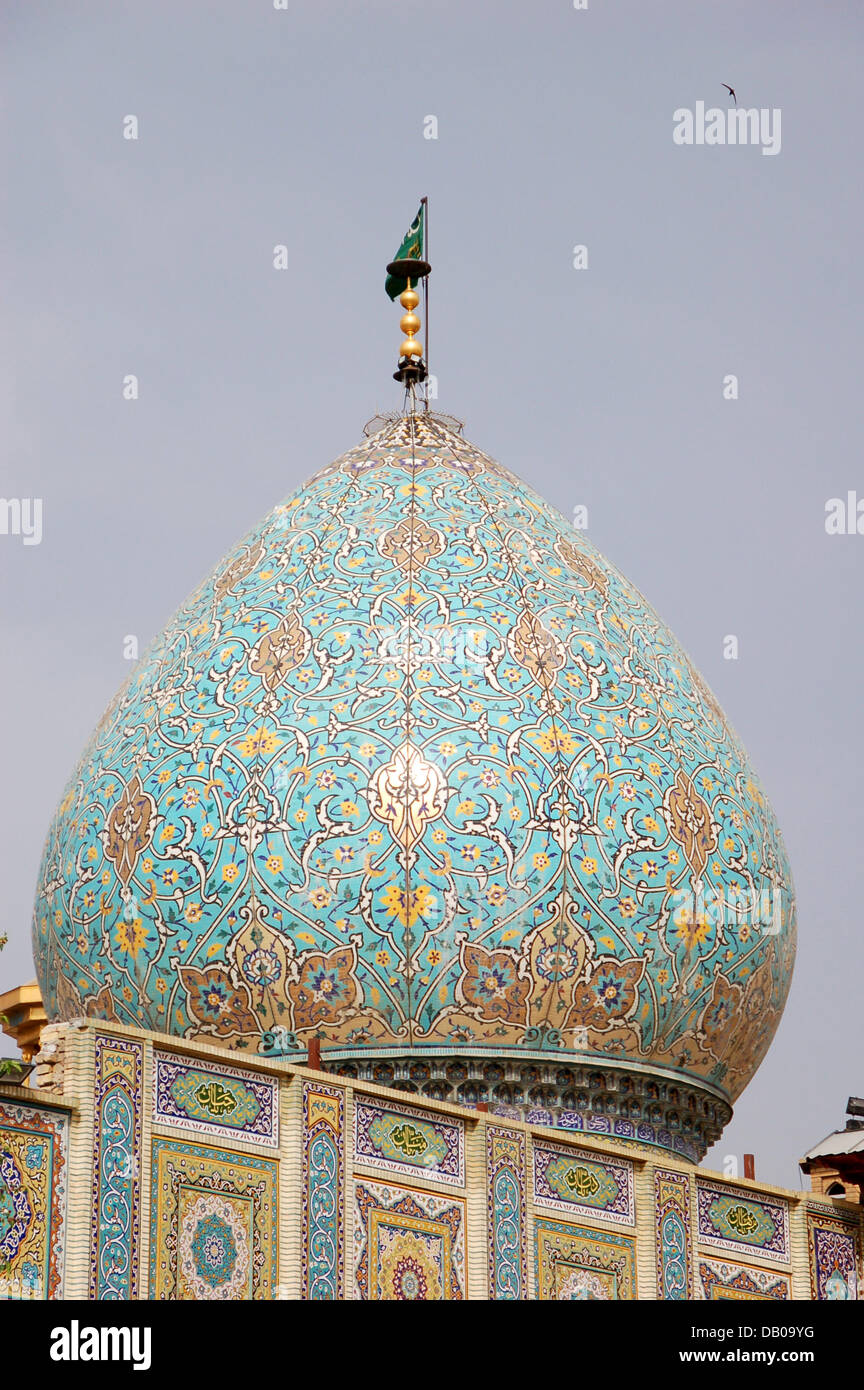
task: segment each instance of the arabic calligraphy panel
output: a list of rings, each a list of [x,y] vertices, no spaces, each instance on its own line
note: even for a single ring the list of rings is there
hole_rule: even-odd
[[[271,1148],[279,1147],[277,1083],[273,1080],[231,1068],[181,1060],[171,1055],[156,1052],[154,1071],[154,1121],[197,1133],[244,1140]]]
[[[755,1252],[764,1259],[786,1263],[790,1259],[789,1226],[789,1211],[787,1202],[749,1194],[745,1197],[741,1190],[712,1183],[702,1182],[697,1184],[698,1226],[698,1240],[707,1245],[752,1256]]]
[[[421,1111],[395,1103],[379,1104],[358,1100],[354,1108],[354,1139],[355,1161],[374,1168],[398,1171],[456,1186],[465,1186],[463,1122],[429,1111]]]
[[[586,1215],[592,1218],[628,1225],[635,1225],[635,1216],[632,1165],[625,1160],[613,1160],[579,1149],[535,1143],[533,1151],[533,1193],[536,1204],[573,1215]]]

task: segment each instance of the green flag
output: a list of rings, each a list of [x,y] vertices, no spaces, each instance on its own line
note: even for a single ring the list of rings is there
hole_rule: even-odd
[[[425,205],[421,203],[417,215],[400,245],[392,260],[421,259],[423,254],[424,226]],[[388,275],[385,284],[386,291],[392,302],[407,288],[407,280],[398,278]]]

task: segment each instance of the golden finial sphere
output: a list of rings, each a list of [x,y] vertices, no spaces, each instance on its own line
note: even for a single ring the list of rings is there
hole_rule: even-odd
[[[415,313],[407,313],[400,319],[400,328],[403,333],[409,336],[414,336],[420,328],[420,320]]]
[[[419,302],[419,297],[415,290],[408,288],[400,294],[400,303],[404,309],[410,311],[416,308]]]
[[[400,356],[405,357],[415,357],[420,358],[422,355],[422,345],[414,339],[409,337],[402,342],[400,349]]]

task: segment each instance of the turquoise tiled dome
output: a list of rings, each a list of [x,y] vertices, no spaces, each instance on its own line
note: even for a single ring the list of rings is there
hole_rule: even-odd
[[[257,1052],[263,1035],[281,1024],[302,1048],[317,1033],[331,1065],[430,1093],[570,1115],[617,1132],[697,1153],[718,1131],[771,1042],[788,990],[796,937],[790,873],[775,819],[736,735],[688,658],[639,593],[556,510],[436,416],[399,417],[320,473],[256,527],[184,604],[113,701],[74,772],[48,836],[36,902],[34,935],[39,977],[49,1018],[87,1014]]]

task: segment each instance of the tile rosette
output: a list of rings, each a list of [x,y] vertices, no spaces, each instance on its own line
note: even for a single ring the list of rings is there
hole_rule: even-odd
[[[150,1297],[157,1300],[196,1301],[234,1301],[273,1298],[277,1280],[278,1177],[276,1161],[261,1157],[157,1137],[153,1138],[150,1257]]]
[[[466,1296],[465,1203],[459,1198],[391,1185],[358,1180],[355,1185],[355,1296],[360,1300],[411,1301],[464,1300]]]

